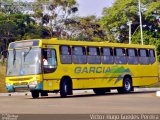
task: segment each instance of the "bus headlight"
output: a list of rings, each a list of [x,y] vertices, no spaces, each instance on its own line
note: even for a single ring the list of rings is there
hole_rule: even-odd
[[[35,88],[37,84],[37,81],[33,81],[29,83],[29,88]]]
[[[7,83],[6,82],[6,86],[11,86],[13,84]]]

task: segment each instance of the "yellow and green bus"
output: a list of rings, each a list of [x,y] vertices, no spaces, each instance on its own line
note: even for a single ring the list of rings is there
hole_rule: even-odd
[[[14,42],[10,43],[8,50],[8,55],[6,77],[6,87],[9,92],[19,91],[24,90],[30,90],[33,98],[37,98],[41,95],[42,96],[46,96],[52,92],[60,92],[60,97],[65,97],[73,94],[73,90],[92,89],[97,94],[104,94],[112,89],[116,89],[120,93],[128,93],[134,90],[134,87],[143,86],[154,84],[158,82],[158,62],[156,58],[156,48],[150,45],[122,44],[118,43],[98,42],[71,41],[63,40],[58,40],[55,38],[50,39],[44,39],[26,40]]]

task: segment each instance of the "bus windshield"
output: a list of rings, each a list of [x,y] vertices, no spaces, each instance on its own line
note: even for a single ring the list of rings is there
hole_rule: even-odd
[[[9,51],[8,61],[7,68],[7,76],[21,76],[25,75],[40,74],[42,72],[41,67],[41,49],[39,48],[26,48],[24,49],[14,49]]]

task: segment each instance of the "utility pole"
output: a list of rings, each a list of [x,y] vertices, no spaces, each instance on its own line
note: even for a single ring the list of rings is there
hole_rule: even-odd
[[[129,44],[131,44],[131,37],[132,39],[131,33],[131,29],[132,21],[128,21],[127,24],[129,27]]]
[[[142,21],[141,8],[141,1],[139,0],[139,12],[140,24],[141,37],[141,43],[143,46],[143,32],[142,25]]]

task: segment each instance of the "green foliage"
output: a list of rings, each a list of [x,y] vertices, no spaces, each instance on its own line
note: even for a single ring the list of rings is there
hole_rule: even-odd
[[[132,21],[132,43],[140,44],[141,42],[139,26],[138,0],[116,0],[112,7],[108,8],[104,8],[103,15],[100,20],[96,18],[96,16],[81,17],[77,17],[75,13],[78,11],[76,0],[37,0],[32,6],[33,14],[26,13],[25,8],[28,3],[26,2],[18,2],[19,6],[13,4],[13,0],[0,0],[4,3],[0,7],[0,44],[2,47],[2,49],[6,49],[9,42],[16,40],[28,39],[41,38],[45,38],[56,37],[60,39],[78,40],[85,41],[104,41],[108,40],[111,42],[119,42],[128,43],[128,34],[129,28],[127,24],[128,21]],[[158,51],[158,56],[160,60],[160,44],[159,40],[160,36],[160,0],[141,0],[142,4],[142,20],[143,26],[144,44],[151,44],[156,46]],[[44,2],[46,6],[44,9]],[[44,10],[47,9],[47,12]]]
[[[27,39],[40,38],[41,36],[41,30],[40,28],[35,22],[29,15],[18,13],[14,14],[5,14],[0,16],[0,39],[1,49],[4,50],[6,49],[8,44],[10,43],[8,42],[11,42],[15,40],[20,40]]]
[[[20,39],[25,39],[25,34],[29,34],[31,33],[33,34],[36,33],[40,32],[36,30],[38,30],[38,27],[35,22],[29,15],[21,14],[12,14],[8,15],[5,15],[0,17],[0,27],[1,33],[0,31],[0,36],[5,37],[13,36],[17,39],[22,40]]]
[[[105,37],[106,37],[103,30],[102,30],[100,26],[99,21],[96,17],[97,16],[90,16],[86,17],[77,17],[71,20],[68,20],[68,22],[66,24],[67,29],[71,32],[68,35],[68,39],[74,40],[89,41],[104,41]]]
[[[139,25],[138,6],[138,0],[117,0],[113,6],[109,8],[105,8],[103,12],[103,16],[100,21],[101,25],[106,31],[107,33],[113,35],[109,37],[110,40],[114,40],[116,38],[118,41],[123,42],[128,41],[128,27],[127,23],[129,20],[132,21],[132,34],[133,34]],[[155,23],[154,28],[157,24],[158,27],[159,25],[158,21],[157,23],[156,21],[160,11],[159,12],[160,2],[159,0],[155,2],[151,0],[140,0],[143,2],[142,6],[143,16],[142,14],[143,20],[143,24],[147,26],[151,24],[151,21],[154,25]],[[155,12],[156,13],[155,15],[151,14]],[[147,6],[146,4],[147,2]],[[144,11],[145,10],[147,11]],[[157,13],[157,16],[156,15]],[[154,29],[155,31],[155,28]]]
[[[104,33],[104,32],[100,26],[99,20],[94,16],[83,17],[79,17],[75,16],[75,14],[78,10],[76,2],[76,0],[66,0],[68,1],[60,0],[37,0],[37,2],[33,2],[32,9],[35,12],[32,14],[26,14],[24,9],[27,5],[29,3],[21,2],[17,2],[21,5],[19,6],[14,6],[13,8],[9,9],[7,9],[11,7],[10,5],[14,2],[11,0],[10,1],[6,1],[6,4],[9,4],[9,7],[1,7],[0,9],[2,12],[0,14],[3,14],[0,19],[0,22],[5,22],[5,24],[1,24],[1,28],[5,28],[0,34],[4,37],[8,39],[9,37],[9,40],[4,39],[4,41],[7,41],[7,44],[12,41],[17,40],[27,39],[38,38],[45,38],[56,37],[60,39],[78,40],[93,41],[102,41],[107,38]],[[45,5],[47,7],[44,7],[44,3]],[[47,8],[47,12],[45,11]]]
[[[74,0],[66,0],[68,1],[60,0],[48,0],[42,1],[44,0],[38,0],[35,4],[33,9],[34,11],[34,13],[33,17],[39,22],[38,24],[43,28],[43,38],[54,37],[61,38],[66,37],[68,29],[67,31],[66,28],[66,24],[65,24],[68,19],[72,19],[72,17],[78,10],[78,8],[76,6],[76,1]],[[47,3],[45,8],[44,7],[44,2],[46,2]],[[47,10],[47,14],[45,10],[45,9]]]
[[[7,45],[11,42],[16,40],[31,39],[37,38],[52,37],[61,37],[65,27],[64,23],[67,18],[78,10],[75,5],[77,1],[73,0],[69,0],[67,1],[61,0],[48,0],[42,1],[44,0],[39,0],[33,3],[32,4],[31,8],[32,8],[34,14],[29,14],[28,10],[26,10],[27,6],[31,3],[21,1],[15,2],[12,1],[14,0],[1,0],[0,13],[0,43],[1,51],[7,49]],[[44,7],[44,3],[46,4],[47,2],[47,14]]]
[[[105,28],[106,32],[111,36],[107,39],[112,40],[116,39],[114,38],[119,36],[118,40],[121,42],[124,42],[128,34],[126,34],[128,30],[127,28],[126,30],[127,26],[127,22],[128,20],[132,20],[134,22],[137,17],[137,15],[135,14],[137,10],[137,7],[134,5],[136,5],[136,1],[130,0],[117,0],[113,6],[114,7],[106,8],[105,8],[103,12],[103,16],[100,21],[101,24],[104,30]],[[136,17],[133,17],[134,16]]]
[[[141,42],[140,32],[139,27],[139,17],[138,0],[116,0],[116,1],[112,7],[104,9],[102,18],[100,20],[101,27],[103,28],[108,35],[108,39],[112,41],[115,40],[117,40],[117,42],[123,42],[128,43],[129,35],[129,27],[127,24],[128,21],[132,21],[132,43],[140,44]],[[142,19],[143,27],[143,31],[144,43],[147,44],[151,44],[156,46],[157,48],[159,59],[160,57],[160,41],[159,43],[160,35],[160,10],[160,0],[141,0],[142,4],[141,5]]]

